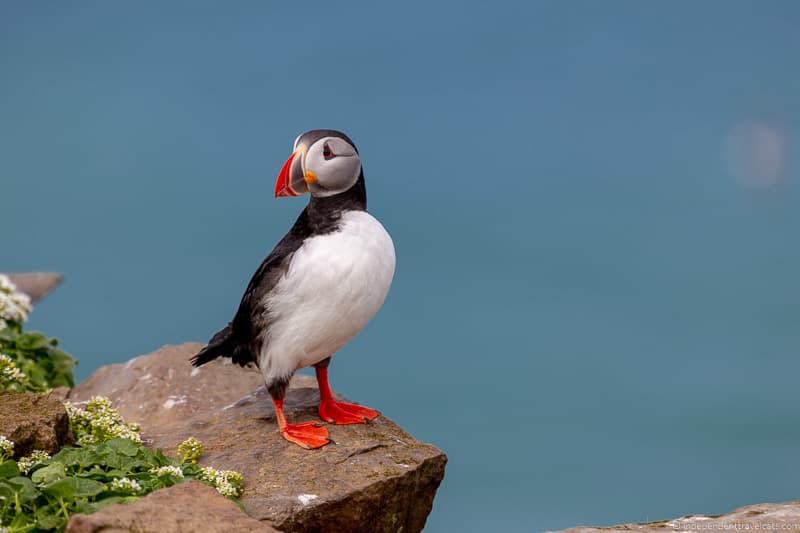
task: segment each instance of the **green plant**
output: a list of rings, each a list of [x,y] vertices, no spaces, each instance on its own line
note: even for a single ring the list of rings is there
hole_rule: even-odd
[[[193,437],[191,437],[179,445],[177,450],[183,461],[187,463],[196,463],[203,450],[203,445],[199,440]]]
[[[166,457],[161,450],[150,450],[142,444],[136,427],[124,421],[106,398],[94,397],[84,410],[71,404],[68,409],[71,426],[81,446],[64,448],[51,457],[40,450],[16,461],[8,459],[13,454],[13,447],[8,440],[0,437],[0,443],[7,442],[0,452],[0,527],[6,527],[9,533],[18,533],[43,530],[63,530],[71,514],[94,512],[110,504],[133,501],[155,490],[194,478],[214,487],[223,495],[234,498],[242,494],[243,476],[235,471],[219,471],[210,467],[201,468],[193,462]],[[202,449],[202,444],[194,437],[178,446],[194,455]]]
[[[50,458],[38,461],[30,467],[27,474],[20,470],[18,462],[10,460],[0,464],[0,521],[11,533],[19,531],[63,529],[70,516],[75,513],[91,513],[113,503],[132,501],[155,490],[189,479],[207,480],[199,467],[166,457],[160,450],[152,451],[141,444],[127,439],[116,438],[102,443],[78,447],[66,447]],[[238,492],[228,495],[236,496]]]
[[[0,462],[2,462],[9,458],[13,457],[14,451],[14,443],[4,436],[0,435]]]
[[[134,423],[126,423],[122,418],[118,410],[114,408],[108,398],[96,396],[87,401],[85,408],[80,408],[70,403],[65,404],[69,417],[70,427],[79,445],[85,445],[104,442],[114,438],[124,438],[137,442],[141,442],[138,425]]]
[[[0,274],[0,389],[37,392],[46,392],[53,388],[63,386],[71,387],[75,384],[72,369],[77,363],[71,356],[57,348],[57,341],[46,337],[40,333],[23,331],[23,325],[32,309],[29,298],[25,294],[18,292],[7,276]]]

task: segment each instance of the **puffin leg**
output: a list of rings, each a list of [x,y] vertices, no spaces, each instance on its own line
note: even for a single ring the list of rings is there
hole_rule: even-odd
[[[323,447],[331,442],[326,428],[315,422],[308,422],[293,424],[288,424],[285,417],[283,406],[283,401],[287,382],[276,387],[268,387],[274,406],[274,408],[280,432],[283,438],[300,446],[306,449],[314,449]]]
[[[359,405],[336,401],[333,396],[328,380],[328,365],[331,359],[328,358],[314,366],[320,392],[321,401],[319,407],[319,414],[321,418],[327,422],[337,424],[352,424],[365,423],[378,417],[381,414],[376,410]]]

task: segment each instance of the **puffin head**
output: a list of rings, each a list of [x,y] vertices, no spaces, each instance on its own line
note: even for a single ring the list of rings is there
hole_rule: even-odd
[[[340,131],[320,129],[308,131],[298,136],[294,143],[293,152],[281,169],[275,184],[275,197],[298,196],[307,192],[316,197],[327,197],[347,191],[357,182],[361,172],[361,163],[357,149],[351,139]]]

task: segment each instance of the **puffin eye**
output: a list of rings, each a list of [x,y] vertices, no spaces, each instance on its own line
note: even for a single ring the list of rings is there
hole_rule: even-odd
[[[323,156],[325,160],[329,160],[335,157],[337,155],[333,153],[333,152],[329,145],[326,142],[323,147]]]

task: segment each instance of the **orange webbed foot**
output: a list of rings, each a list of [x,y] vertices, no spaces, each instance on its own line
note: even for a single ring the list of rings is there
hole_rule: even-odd
[[[285,439],[298,445],[306,449],[314,449],[323,447],[331,442],[327,429],[314,422],[304,422],[306,423],[288,424],[281,428],[281,434]]]
[[[319,408],[320,417],[327,422],[339,425],[350,424],[357,424],[366,423],[378,417],[381,414],[376,410],[364,406],[331,400],[321,402]]]

